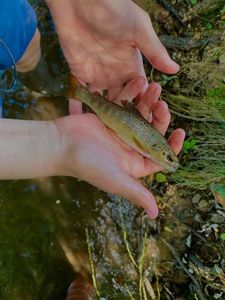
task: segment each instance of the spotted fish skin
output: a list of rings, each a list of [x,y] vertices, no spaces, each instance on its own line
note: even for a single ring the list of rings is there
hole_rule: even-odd
[[[93,94],[87,89],[77,82],[76,78],[72,78],[72,87],[70,90],[70,96],[84,103],[94,111],[94,112],[105,125],[111,129],[124,141],[131,147],[144,156],[152,160],[166,169],[170,171],[175,171],[179,165],[179,162],[177,157],[168,144],[165,138],[147,121],[140,115],[121,106],[111,101],[109,101],[100,95]]]

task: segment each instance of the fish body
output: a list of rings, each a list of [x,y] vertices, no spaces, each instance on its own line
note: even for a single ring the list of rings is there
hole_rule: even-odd
[[[152,160],[166,169],[170,171],[175,171],[179,165],[179,162],[177,157],[168,144],[165,138],[146,120],[140,115],[117,104],[106,99],[100,95],[93,94],[87,89],[78,83],[75,78],[72,81],[72,93],[69,94],[74,98],[84,103],[94,111],[95,113],[104,124],[111,129],[124,141],[131,147],[144,156]]]

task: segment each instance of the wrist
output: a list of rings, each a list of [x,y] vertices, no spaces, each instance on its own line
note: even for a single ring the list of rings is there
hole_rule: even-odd
[[[58,170],[58,166],[60,161],[61,153],[60,137],[56,126],[55,121],[30,121],[37,124],[29,124],[29,134],[31,142],[30,142],[32,146],[31,150],[31,157],[35,157],[34,168],[36,174],[35,177],[43,177],[56,176],[61,175]],[[33,154],[32,152],[33,148]]]
[[[57,165],[59,154],[59,137],[54,121],[30,121],[20,120],[0,119],[0,163],[1,167],[0,174],[0,179],[26,179],[57,175]]]
[[[57,148],[54,153],[52,164],[52,169],[55,175],[60,176],[71,176],[76,177],[76,174],[74,174],[74,169],[76,169],[76,166],[74,166],[76,155],[76,145],[79,145],[79,138],[76,136],[79,131],[80,124],[81,122],[79,116],[70,115],[65,117],[59,118],[54,121],[54,125],[56,129],[57,133]]]

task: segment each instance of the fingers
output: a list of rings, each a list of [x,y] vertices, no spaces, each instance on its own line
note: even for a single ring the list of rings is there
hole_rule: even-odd
[[[182,148],[182,147],[185,137],[185,131],[182,129],[176,129],[170,136],[168,140],[168,142],[174,152],[178,155]],[[138,174],[138,177],[141,177],[149,175],[163,170],[163,167],[146,158],[145,159],[145,166],[143,172],[140,174]]]
[[[135,39],[136,45],[155,68],[163,72],[171,74],[175,73],[179,71],[179,67],[170,57],[167,52],[165,48],[160,41],[155,32],[152,26],[151,20],[147,14],[143,12],[144,11],[137,7],[137,11],[140,15],[139,20],[136,24]]]
[[[185,132],[184,130],[179,128],[179,129],[174,130],[174,131],[170,136],[168,140],[168,142],[171,147],[176,154],[177,154],[181,151],[182,147],[185,137]]]
[[[121,86],[119,86],[115,88],[109,89],[108,92],[108,100],[113,101],[115,101],[116,100],[118,96],[121,92],[123,90],[123,86],[119,85]]]
[[[121,97],[120,99],[120,94],[127,85],[129,84],[129,87],[132,88],[133,83],[134,85],[136,84],[135,81],[141,78],[145,78],[143,80],[145,79],[145,83],[144,87],[140,82],[140,86],[139,87],[140,89],[138,94],[143,94],[145,90],[145,85],[147,85],[147,82],[144,70],[143,71],[136,73],[138,72],[133,72],[123,75],[122,81],[120,77],[118,77],[118,83],[114,85],[116,86],[114,88],[110,87],[108,87],[108,99],[112,101],[115,101],[115,99],[120,100],[126,100],[133,99],[133,93],[129,91],[129,88],[126,88],[126,92],[122,92],[124,93],[121,95],[122,99]],[[137,81],[137,85],[139,84]],[[124,70],[120,71],[123,72],[123,71]]]
[[[169,125],[171,119],[171,115],[169,111],[167,103],[164,101],[158,101],[155,105],[154,109],[152,113],[152,125],[163,135],[165,134]]]
[[[124,174],[121,175],[116,178],[119,179],[115,182],[114,180],[114,193],[116,193],[127,199],[133,203],[144,208],[149,217],[152,219],[156,218],[158,214],[158,209],[154,197],[151,192],[147,189],[140,183],[136,180],[129,176]]]
[[[82,114],[82,103],[80,101],[76,100],[70,98],[69,101],[69,113],[72,114]]]
[[[141,92],[146,84],[146,80],[144,77],[140,76],[138,76],[138,77],[132,80],[126,84],[126,85],[116,97],[114,102],[121,103],[121,100],[131,100],[137,97]]]
[[[160,96],[161,92],[161,85],[155,82],[151,82],[143,95],[137,105],[138,110],[139,110],[145,119],[149,120],[150,123],[151,121],[151,113],[154,107]]]

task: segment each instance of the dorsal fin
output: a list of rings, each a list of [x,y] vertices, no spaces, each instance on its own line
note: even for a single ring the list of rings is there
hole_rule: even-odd
[[[127,100],[121,100],[121,102],[124,108],[128,109],[127,110],[132,112],[136,114],[137,115],[142,117],[141,113],[139,111],[135,106],[135,105]]]

